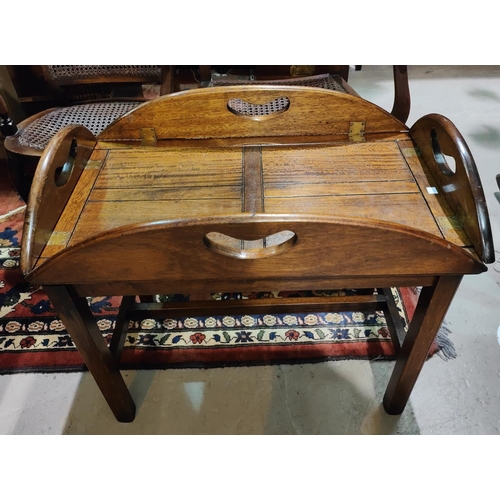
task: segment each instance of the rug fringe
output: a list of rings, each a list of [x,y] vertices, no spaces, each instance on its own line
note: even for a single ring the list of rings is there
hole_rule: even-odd
[[[7,220],[14,215],[15,215],[22,212],[26,209],[26,205],[14,209],[3,215],[0,215],[0,222],[3,222]]]
[[[438,345],[439,349],[436,354],[445,361],[452,359],[456,359],[457,355],[453,342],[449,339],[449,335],[452,333],[447,324],[445,320],[439,330],[435,339],[436,344]]]

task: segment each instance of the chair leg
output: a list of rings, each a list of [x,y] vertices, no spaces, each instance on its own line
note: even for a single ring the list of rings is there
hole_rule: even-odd
[[[161,77],[160,94],[161,96],[170,94],[175,92],[179,90],[177,81],[175,75],[175,66],[169,65],[171,66],[162,66],[161,73]]]
[[[205,65],[200,65],[199,68],[200,75],[201,81],[200,86],[203,87],[207,87],[209,84],[211,80],[211,66]]]
[[[403,123],[405,123],[410,113],[411,103],[410,92],[409,87],[407,66],[399,65],[393,66],[394,86],[394,102],[391,114],[401,121]]]
[[[140,302],[143,303],[151,303],[155,302],[155,296],[151,295],[140,295],[139,298]]]
[[[119,371],[117,362],[109,350],[92,314],[85,298],[78,297],[71,287],[60,285],[58,286],[44,286],[44,291],[56,309],[95,380],[118,421],[123,422],[130,422],[134,420],[135,414],[135,405],[128,389]]]
[[[26,172],[28,170],[34,171],[35,168],[33,160],[29,159],[24,162],[19,160],[17,156],[8,153],[7,164],[7,172],[11,183],[25,203],[27,203],[32,181],[32,177]]]
[[[403,412],[419,374],[427,357],[433,341],[439,329],[451,302],[461,281],[462,276],[443,276],[438,278],[437,283],[433,286],[423,288],[421,292],[417,306],[406,337],[397,358],[394,370],[388,385],[383,401],[386,412],[393,415],[398,415]]]

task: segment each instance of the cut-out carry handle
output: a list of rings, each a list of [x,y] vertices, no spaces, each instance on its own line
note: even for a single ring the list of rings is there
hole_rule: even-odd
[[[285,230],[262,239],[254,240],[240,240],[224,234],[216,232],[207,233],[204,238],[204,242],[208,249],[219,254],[239,259],[255,259],[264,258],[279,254],[293,247],[298,239],[294,232]]]
[[[444,154],[441,149],[436,129],[432,128],[431,131],[431,137],[432,149],[436,163],[442,173],[447,176],[450,176],[456,173],[456,161],[453,156]]]
[[[273,100],[263,104],[253,104],[238,98],[230,99],[227,104],[228,110],[235,115],[255,120],[260,120],[273,117],[288,110],[290,105],[290,101],[286,96],[281,96]]]
[[[65,185],[69,180],[73,172],[76,160],[78,148],[76,139],[73,138],[70,143],[67,157],[63,165],[58,167],[54,171],[54,180],[57,187],[61,187]]]
[[[426,165],[460,225],[469,239],[476,252],[484,263],[489,264],[495,262],[493,240],[487,206],[484,192],[475,161],[465,140],[454,124],[444,116],[437,114],[429,114],[417,120],[410,130],[410,136],[420,152],[421,158]]]

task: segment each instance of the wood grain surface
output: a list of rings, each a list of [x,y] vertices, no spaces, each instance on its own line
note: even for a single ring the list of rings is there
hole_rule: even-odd
[[[134,224],[199,217],[221,216],[243,212],[277,214],[305,214],[378,220],[396,223],[441,237],[459,246],[471,248],[471,243],[455,216],[441,191],[431,195],[428,189],[438,185],[411,140],[401,141],[380,141],[330,145],[215,147],[178,148],[159,147],[96,150],[87,172],[82,178],[41,254],[40,264],[66,247],[72,246],[110,230]],[[266,247],[264,238],[261,242],[242,242],[242,248]]]
[[[365,134],[408,131],[407,127],[387,112],[375,105],[356,96],[322,89],[310,89],[303,87],[263,86],[246,87],[224,87],[200,89],[164,96],[152,102],[141,105],[134,111],[116,121],[99,135],[99,140],[110,141],[141,140],[140,129],[145,128],[154,128],[158,140],[173,138],[199,139],[231,137],[323,135],[348,134],[351,121],[366,122]],[[235,115],[228,110],[228,101],[232,99],[240,99],[251,104],[264,104],[281,97],[287,97],[291,102],[288,110],[264,120],[254,120]]]
[[[295,279],[350,276],[417,275],[431,275],[484,272],[485,266],[475,260],[471,254],[429,233],[386,222],[329,216],[295,215],[256,215],[247,213],[233,216],[210,217],[151,223],[114,229],[70,247],[45,262],[27,277],[34,283],[79,283],[120,280],[136,281],[159,280],[205,280],[220,279],[222,273],[229,287],[232,280],[245,276],[249,279]],[[261,239],[285,230],[295,232],[298,241],[289,250],[274,256],[253,260],[233,258],[213,252],[204,243],[205,234],[216,232],[238,239],[252,240]],[[116,248],[127,248],[127,253],[116,252]]]
[[[68,202],[74,193],[74,189],[87,165],[95,144],[95,138],[92,133],[82,126],[67,126],[54,136],[41,158],[35,174],[26,209],[20,265],[23,273],[28,273],[35,264],[46,244],[50,240],[52,233]],[[68,209],[67,216],[75,225],[75,213]],[[75,195],[75,203],[78,204],[78,195]],[[64,178],[64,183],[57,182]]]

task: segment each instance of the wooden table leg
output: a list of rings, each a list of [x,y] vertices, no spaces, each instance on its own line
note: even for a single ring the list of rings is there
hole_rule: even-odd
[[[105,398],[118,421],[123,422],[130,422],[134,420],[135,414],[135,405],[128,389],[119,371],[117,362],[109,350],[92,314],[85,298],[77,296],[71,287],[59,285],[60,286],[44,286],[44,290],[57,311]]]
[[[395,367],[387,388],[384,398],[384,407],[387,413],[397,415],[403,412],[415,383],[427,357],[433,341],[441,325],[450,304],[461,281],[462,276],[443,276],[438,278],[437,283],[433,286],[422,288],[418,303],[406,337],[397,358]]]
[[[140,295],[139,298],[140,302],[143,303],[151,303],[155,302],[155,296],[151,295]]]

